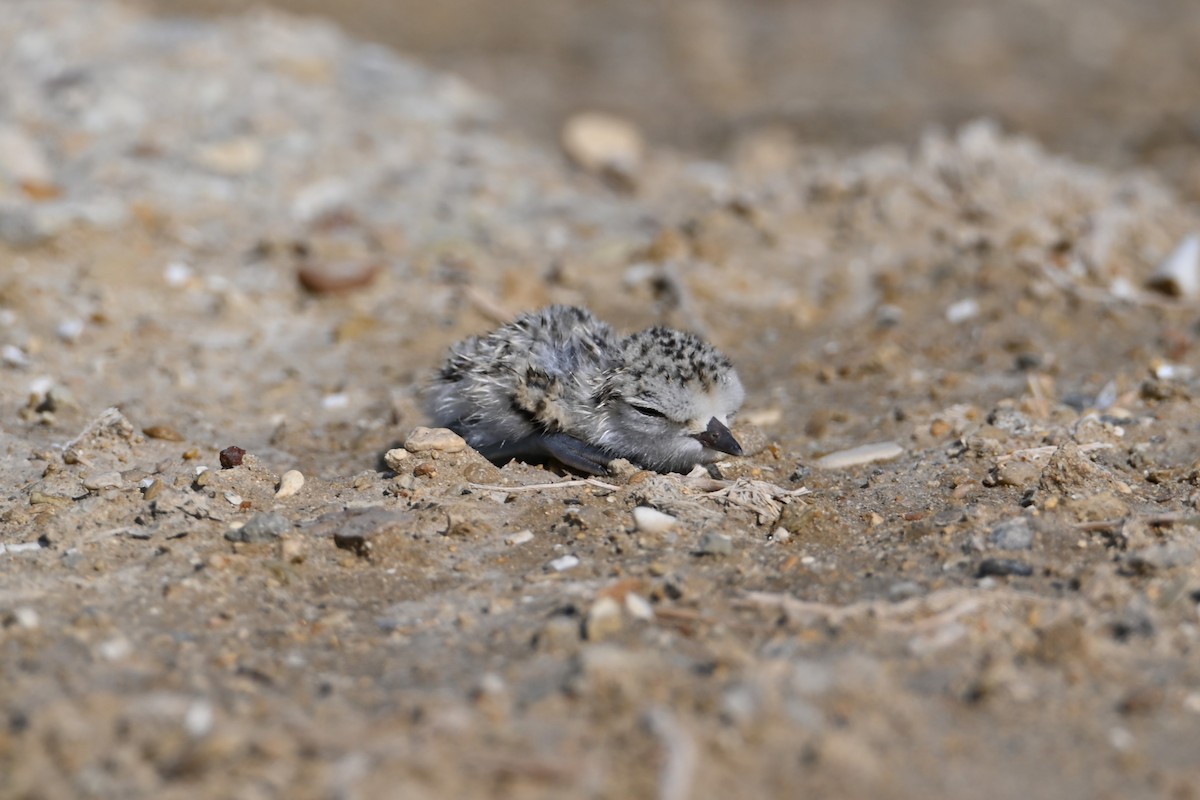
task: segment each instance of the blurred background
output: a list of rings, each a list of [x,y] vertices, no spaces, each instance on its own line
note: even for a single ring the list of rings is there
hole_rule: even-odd
[[[538,139],[553,140],[567,115],[584,109],[620,113],[637,124],[651,142],[710,156],[726,156],[748,136],[792,136],[801,144],[845,149],[888,141],[910,142],[931,123],[951,127],[981,114],[998,120],[1007,130],[1028,133],[1059,151],[1109,166],[1149,165],[1193,199],[1200,193],[1200,2],[1193,0],[800,0],[437,0],[275,0],[274,7],[331,18],[357,36],[390,45],[437,68],[457,73],[504,103],[509,125]],[[242,0],[143,0],[159,13],[215,14],[249,9]]]

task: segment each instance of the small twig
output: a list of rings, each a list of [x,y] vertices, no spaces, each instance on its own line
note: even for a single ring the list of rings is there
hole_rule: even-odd
[[[1122,527],[1128,518],[1120,518],[1118,519],[1091,521],[1073,524],[1073,528],[1082,532],[1094,532],[1114,530]]]
[[[572,487],[588,485],[611,491],[618,491],[621,487],[606,483],[594,478],[586,478],[584,479],[575,479],[551,483],[529,484],[513,486],[472,483],[467,484],[472,488],[487,491],[499,491],[508,492],[531,491]]]
[[[1032,395],[1037,412],[1037,417],[1043,419],[1049,416],[1049,408],[1048,403],[1041,389],[1041,377],[1030,373],[1027,377],[1027,385]]]
[[[1151,526],[1170,526],[1178,524],[1188,524],[1195,525],[1200,524],[1200,514],[1164,514],[1141,517],[1129,517],[1076,523],[1073,527],[1077,530],[1085,532],[1105,531],[1122,527],[1128,521],[1139,521]]]

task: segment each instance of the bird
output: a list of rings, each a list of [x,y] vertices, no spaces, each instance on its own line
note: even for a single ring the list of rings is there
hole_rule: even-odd
[[[588,475],[605,475],[612,460],[623,458],[642,468],[660,472],[682,472],[744,452],[728,426],[744,400],[745,392],[733,365],[722,353],[693,333],[656,326],[623,337],[583,307],[556,305],[525,313],[485,335],[470,337],[454,345],[427,389],[427,411],[437,425],[459,433],[471,447],[499,466],[513,459],[540,462],[554,461]]]

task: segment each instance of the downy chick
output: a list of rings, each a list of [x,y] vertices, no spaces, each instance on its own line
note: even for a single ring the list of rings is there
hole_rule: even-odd
[[[429,411],[436,424],[453,429],[484,456],[499,464],[513,458],[540,460],[551,458],[584,473],[603,474],[611,460],[623,457],[648,470],[688,472],[697,464],[743,453],[727,426],[744,399],[744,390],[732,365],[720,352],[692,334],[657,326],[623,338],[582,307],[553,306],[524,315],[484,336],[470,338],[456,344],[434,380],[429,395]]]

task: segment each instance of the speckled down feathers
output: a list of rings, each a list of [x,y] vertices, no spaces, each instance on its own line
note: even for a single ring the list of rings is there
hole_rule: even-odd
[[[486,335],[473,337],[456,344],[432,383],[428,410],[437,424],[454,429],[481,452],[541,434],[564,433],[616,457],[624,457],[647,468],[664,471],[683,470],[721,456],[698,443],[695,437],[713,417],[725,425],[740,405],[744,394],[736,373],[726,357],[693,334],[657,327],[623,337],[583,308],[556,305],[524,315]]]

